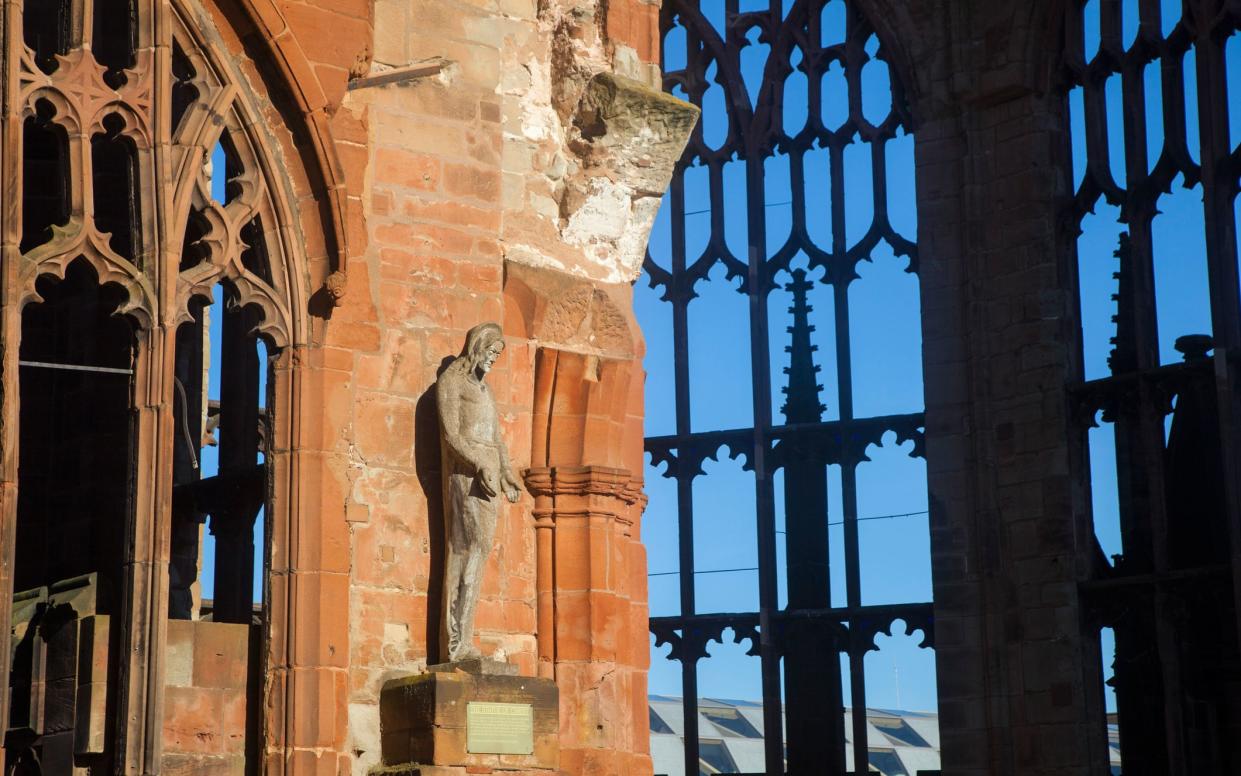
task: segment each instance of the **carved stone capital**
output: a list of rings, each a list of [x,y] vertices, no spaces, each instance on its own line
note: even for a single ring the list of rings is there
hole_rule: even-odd
[[[627,469],[599,466],[558,466],[554,467],[534,467],[525,471],[525,481],[530,493],[537,498],[546,497],[555,498],[565,496],[604,497],[618,499],[626,505],[645,504],[647,499],[642,487],[642,481],[636,478]]]

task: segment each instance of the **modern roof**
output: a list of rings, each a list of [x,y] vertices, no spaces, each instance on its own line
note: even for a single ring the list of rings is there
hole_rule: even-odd
[[[762,704],[751,701],[711,698],[701,698],[698,702],[700,753],[699,774],[760,773],[765,771]],[[938,713],[888,709],[868,708],[866,712],[870,771],[885,776],[917,776],[921,771],[938,772],[940,768]],[[683,711],[681,697],[650,694],[651,750],[655,775],[684,776]],[[844,732],[846,743],[846,770],[852,773],[852,709],[845,707],[844,712]],[[1113,773],[1119,773],[1118,727],[1109,720],[1108,730]]]

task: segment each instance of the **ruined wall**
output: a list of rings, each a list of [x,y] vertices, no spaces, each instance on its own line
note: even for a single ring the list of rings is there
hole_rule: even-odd
[[[287,184],[310,302],[295,318],[307,324],[276,362],[272,513],[293,516],[271,539],[263,719],[268,773],[364,773],[379,760],[378,700],[383,682],[421,669],[434,649],[440,539],[438,439],[430,390],[442,361],[458,352],[466,329],[485,319],[505,322],[508,348],[491,379],[516,468],[529,470],[524,501],[506,512],[487,573],[478,622],[483,651],[560,684],[562,765],[571,774],[649,773],[646,727],[646,567],[641,542],[642,341],[632,318],[630,289],[668,172],[695,115],[657,91],[657,4],[630,0],[185,0],[210,19],[260,109],[276,179]],[[950,774],[1079,774],[1089,772],[1092,717],[1087,705],[1073,561],[1082,504],[1068,477],[1065,381],[1076,323],[1061,258],[1072,239],[1059,208],[1066,197],[1064,104],[1049,91],[1050,56],[1058,47],[1055,3],[857,0],[902,68],[916,122],[927,440],[943,756]],[[143,710],[161,721],[166,772],[213,757],[238,765],[239,676],[215,672],[213,634],[171,623],[150,631],[164,650],[160,688]]]
[[[378,703],[383,685],[436,661],[443,541],[435,378],[472,326],[488,319],[505,323],[507,349],[490,378],[514,467],[532,491],[504,512],[484,581],[476,628],[483,654],[558,682],[560,763],[569,773],[647,774],[645,557],[640,544],[643,344],[632,313],[632,289],[661,193],[697,114],[657,90],[657,5],[645,0],[137,0],[131,18],[143,46],[124,78],[126,106],[160,132],[142,155],[142,219],[161,225],[148,265],[90,255],[121,275],[131,296],[122,311],[140,320],[129,409],[136,449],[126,534],[124,622],[106,696],[118,699],[106,754],[124,772],[366,773],[381,760]],[[254,626],[168,619],[173,501],[176,329],[217,278],[226,278],[243,305],[263,308],[258,331],[270,348],[261,428],[265,481],[263,606]],[[35,3],[4,4],[6,180],[22,177],[16,66],[27,66],[20,12]],[[1,324],[6,385],[14,386],[21,332],[18,243],[8,240]],[[5,389],[0,510],[15,515],[18,404]],[[75,54],[86,79],[57,78],[95,113],[117,88],[87,56]],[[198,206],[219,179],[206,162],[224,151],[227,201]],[[0,537],[0,568],[13,566],[13,531]],[[214,214],[209,227],[185,227],[194,207]],[[215,270],[187,263],[210,242]],[[90,192],[91,176],[74,167],[78,192]],[[88,21],[95,5],[64,4]],[[77,146],[92,130],[74,127]]]
[[[508,347],[490,377],[515,470],[531,466],[536,366],[541,348],[603,357],[610,366],[575,378],[609,397],[589,412],[612,431],[583,446],[587,423],[557,429],[557,450],[577,449],[568,464],[607,464],[610,474],[576,489],[621,489],[625,497],[601,519],[616,525],[616,555],[605,577],[578,574],[584,595],[597,583],[609,586],[606,608],[587,609],[584,622],[538,624],[534,497],[504,511],[485,579],[477,629],[483,653],[518,664],[523,675],[562,671],[554,656],[537,665],[552,628],[576,639],[572,688],[562,690],[562,764],[570,772],[639,774],[650,769],[646,736],[645,560],[639,538],[641,450],[641,340],[632,319],[630,290],[664,186],[696,114],[657,90],[657,5],[639,0],[596,2],[358,0],[282,5],[290,37],[304,52],[324,96],[324,115],[342,170],[348,252],[326,321],[317,322],[312,344],[293,366],[306,371],[306,421],[317,423],[312,471],[316,499],[302,541],[313,541],[321,605],[305,619],[320,647],[292,675],[319,699],[305,744],[319,763],[331,752],[358,775],[380,761],[379,694],[385,681],[420,670],[435,655],[442,537],[439,497],[439,450],[432,385],[446,359],[459,353],[466,329],[483,320],[505,321]],[[562,291],[561,278],[573,278],[577,304],[548,311],[534,302]],[[592,544],[587,542],[555,559],[587,570]],[[616,635],[639,626],[638,639],[617,656]],[[505,288],[518,267],[546,270],[525,274],[519,288]],[[586,749],[607,753],[587,767]],[[609,644],[601,651],[591,646],[597,634]],[[543,454],[543,467],[560,461]]]

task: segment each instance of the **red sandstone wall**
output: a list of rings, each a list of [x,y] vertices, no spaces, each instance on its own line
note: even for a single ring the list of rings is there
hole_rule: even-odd
[[[657,6],[641,3],[611,3],[607,19],[597,18],[593,4],[578,4],[588,15],[574,18],[571,8],[554,8],[540,16],[533,1],[501,3],[503,14],[484,4],[450,4],[426,0],[380,0],[376,5],[375,74],[438,56],[447,62],[441,72],[414,82],[351,91],[340,111],[365,118],[369,129],[369,158],[363,199],[368,249],[350,263],[350,293],[328,330],[342,322],[374,336],[341,344],[355,349],[347,510],[352,536],[350,740],[358,774],[378,759],[378,695],[384,681],[421,668],[436,634],[438,483],[434,475],[438,446],[428,390],[443,359],[458,352],[466,329],[482,320],[504,321],[510,314],[503,295],[506,261],[550,266],[574,275],[625,281],[606,252],[567,244],[561,233],[562,189],[556,174],[569,166],[563,105],[558,112],[551,81],[571,72],[579,92],[593,73],[609,70],[618,59],[628,64],[629,74],[651,80]],[[535,544],[531,496],[503,514],[477,617],[483,652],[506,657],[529,675],[536,673]],[[529,467],[536,344],[510,330],[507,349],[491,378],[515,467]],[[634,697],[645,694],[645,649],[640,689],[626,674],[623,696],[606,722],[623,717],[625,748],[633,748]],[[579,720],[580,680],[568,678],[561,715]],[[554,64],[555,35],[573,50],[573,58]],[[605,615],[599,629],[615,629],[622,620],[615,612]],[[581,566],[581,560],[568,552],[558,560]],[[645,564],[624,571],[644,578]],[[612,29],[624,31],[613,43],[604,36]]]
[[[162,773],[167,774],[211,773],[216,774],[245,774],[247,689],[250,625],[202,621],[169,621],[166,651]]]
[[[216,18],[243,30],[227,42],[240,53],[247,34],[268,39],[300,92],[297,102],[314,135],[327,142],[341,190],[302,171],[314,146],[285,128],[286,113],[268,113],[300,203],[313,287],[323,282],[332,267],[331,202],[339,200],[347,286],[328,320],[316,319],[309,347],[289,356],[275,375],[280,387],[301,380],[302,401],[297,538],[275,539],[271,596],[290,602],[296,634],[273,630],[269,689],[293,686],[297,709],[271,709],[271,718],[292,721],[268,730],[268,748],[293,745],[292,770],[362,774],[379,760],[378,698],[384,681],[422,669],[434,640],[439,568],[438,441],[429,391],[443,359],[458,353],[466,329],[483,320],[503,321],[510,328],[506,351],[491,377],[515,469],[532,463],[536,357],[540,346],[605,356],[622,375],[605,392],[622,398],[594,404],[595,419],[574,433],[591,439],[569,461],[543,455],[539,464],[620,466],[630,489],[605,535],[577,543],[565,532],[556,572],[581,581],[581,621],[558,620],[538,634],[533,496],[504,512],[484,583],[477,628],[484,653],[504,657],[534,676],[544,646],[562,640],[563,658],[546,658],[546,670],[562,673],[562,743],[569,772],[639,774],[650,769],[646,737],[645,557],[639,538],[641,450],[641,346],[628,295],[662,185],[681,141],[653,146],[640,174],[624,166],[626,122],[617,125],[605,148],[574,145],[576,117],[596,74],[614,72],[638,82],[623,92],[630,101],[648,99],[640,84],[658,87],[658,5],[644,0],[501,0],[490,2],[431,0],[242,0],[254,20],[248,33],[231,11]],[[534,274],[517,296],[505,284],[515,267],[544,267],[550,277],[581,277],[581,287],[608,289],[608,304],[580,307],[592,317],[531,321],[530,299],[553,292]],[[432,73],[381,86],[365,80],[431,61]],[[601,552],[610,560],[605,576],[591,557]],[[264,75],[246,66],[258,92]]]

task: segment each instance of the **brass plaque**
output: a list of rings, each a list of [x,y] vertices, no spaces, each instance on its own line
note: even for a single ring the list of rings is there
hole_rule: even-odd
[[[468,702],[467,707],[467,752],[474,753],[529,755],[533,753],[533,710],[531,704],[483,702]]]

